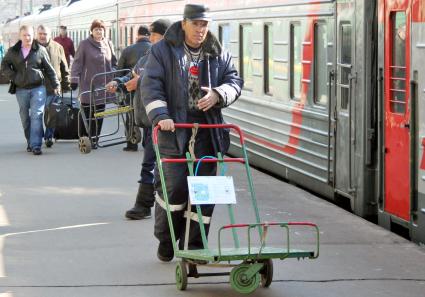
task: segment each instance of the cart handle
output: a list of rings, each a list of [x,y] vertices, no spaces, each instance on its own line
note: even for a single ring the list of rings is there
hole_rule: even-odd
[[[227,128],[235,130],[238,134],[240,139],[240,144],[244,146],[244,138],[243,133],[239,126],[232,124],[208,124],[186,123],[175,123],[174,126],[176,128],[183,128],[188,129],[193,128],[196,126],[198,128],[204,129],[221,128]],[[153,130],[153,134],[152,136],[154,145],[158,144],[158,130],[160,130],[160,126],[156,125]]]

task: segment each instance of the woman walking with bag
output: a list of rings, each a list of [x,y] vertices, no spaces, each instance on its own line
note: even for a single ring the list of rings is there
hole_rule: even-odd
[[[71,86],[72,90],[76,90],[79,85],[81,97],[80,98],[81,106],[87,118],[93,119],[94,109],[90,115],[90,93],[86,92],[90,90],[91,79],[97,74],[113,71],[117,65],[117,60],[114,52],[112,43],[105,36],[106,27],[103,21],[99,20],[94,20],[91,25],[90,29],[91,35],[86,39],[80,42],[73,61],[71,72]],[[99,90],[91,94],[97,111],[104,110],[106,99],[108,95],[104,90]],[[111,80],[111,76],[98,76],[93,82],[93,90],[101,89]],[[98,128],[96,132],[96,123],[93,121],[91,125],[91,136],[99,135],[101,130],[103,119],[98,119],[97,124]],[[81,118],[80,127],[84,126]],[[86,135],[84,128],[82,128],[83,135]]]

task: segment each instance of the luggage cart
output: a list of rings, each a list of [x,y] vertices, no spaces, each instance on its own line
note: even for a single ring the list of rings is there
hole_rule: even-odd
[[[90,85],[90,91],[83,92],[79,94],[79,100],[83,94],[89,94],[89,106],[84,108],[81,104],[79,115],[82,119],[82,127],[79,120],[78,128],[79,146],[80,152],[86,154],[91,152],[92,148],[102,148],[125,143],[129,141],[134,144],[140,143],[142,137],[140,129],[134,125],[134,119],[133,96],[131,92],[125,93],[122,88],[118,88],[116,94],[108,93],[104,87],[94,89],[94,80],[100,77],[105,77],[105,84],[113,77],[120,73],[127,73],[132,71],[129,69],[121,69],[121,70],[99,73],[92,77]],[[111,132],[99,135],[98,130],[98,120],[107,118],[116,118],[116,128]],[[106,94],[99,99],[95,99],[95,94],[99,92]],[[121,126],[124,126],[124,135],[113,137],[121,131]],[[89,110],[89,116],[87,117],[84,111],[85,108]],[[126,120],[129,125],[124,125]],[[99,106],[104,106],[104,108],[99,108]]]
[[[196,135],[197,129],[227,128],[238,132],[243,158],[225,158],[219,153],[216,158],[199,158],[188,152],[186,154],[186,158],[161,158],[158,143],[158,126],[153,129],[153,140],[166,208],[167,217],[175,256],[181,259],[177,264],[175,271],[176,285],[179,290],[185,290],[188,283],[188,277],[201,277],[230,275],[230,284],[235,291],[246,294],[251,293],[257,289],[261,283],[261,287],[269,287],[273,279],[273,259],[283,260],[288,258],[307,259],[316,259],[319,255],[319,229],[316,224],[309,222],[261,222],[254,190],[243,134],[238,126],[231,124],[219,124],[215,125],[205,124],[175,124],[175,129],[192,129],[192,136]],[[187,163],[190,175],[194,175],[194,165],[200,162],[217,162],[219,172],[227,162],[240,163],[244,165],[248,182],[251,202],[255,215],[255,223],[247,224],[236,223],[233,205],[227,204],[230,223],[218,229],[218,245],[216,249],[209,245],[207,238],[200,207],[196,205],[197,213],[203,245],[203,249],[193,250],[187,249],[189,231],[185,236],[185,249],[179,249],[176,241],[166,187],[166,183],[162,167],[162,163]],[[302,226],[313,229],[315,236],[315,248],[311,250],[294,249],[290,242],[290,229],[294,226]],[[268,231],[271,227],[283,229],[283,238],[287,244],[279,247],[268,246],[266,242]],[[231,272],[205,273],[198,273],[197,266],[224,267],[231,267]],[[222,233],[227,230],[232,231],[233,243],[233,248],[222,248]],[[247,246],[241,246],[236,229],[245,228],[247,232]],[[251,241],[253,230],[257,230],[260,239],[258,244],[254,246]],[[190,224],[190,216],[187,216],[186,227]],[[194,152],[193,145],[188,151]],[[189,200],[188,210],[191,206]]]

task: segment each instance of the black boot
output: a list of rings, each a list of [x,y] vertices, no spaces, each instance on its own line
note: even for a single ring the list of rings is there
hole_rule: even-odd
[[[134,144],[130,142],[127,142],[127,146],[123,148],[123,151],[129,151],[131,152],[138,151],[138,144]]]
[[[133,208],[129,210],[125,213],[126,218],[134,220],[146,219],[151,217],[151,207],[146,205],[152,205],[154,201],[154,186],[151,184],[146,184],[140,183],[136,199],[136,202]]]

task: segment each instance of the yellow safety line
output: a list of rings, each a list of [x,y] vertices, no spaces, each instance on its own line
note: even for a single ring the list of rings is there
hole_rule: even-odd
[[[97,118],[102,117],[119,114],[124,113],[126,113],[132,110],[133,110],[133,108],[129,106],[124,106],[126,107],[122,107],[115,109],[107,110],[102,112],[94,113],[94,117]]]

